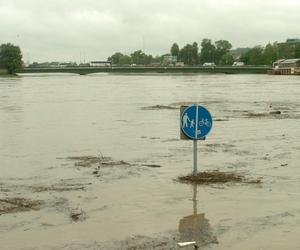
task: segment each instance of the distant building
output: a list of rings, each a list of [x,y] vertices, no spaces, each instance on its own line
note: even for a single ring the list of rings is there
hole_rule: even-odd
[[[278,60],[273,63],[273,67],[274,69],[278,69],[281,62],[285,61],[287,59],[280,59]]]
[[[70,67],[75,67],[78,65],[75,63],[70,62],[68,63],[59,63],[59,67],[61,68]],[[57,67],[55,66],[49,66],[52,67]]]
[[[293,44],[300,43],[300,39],[298,38],[288,38],[286,41],[287,44]]]
[[[157,67],[161,66],[161,63],[152,63],[148,66],[155,67]]]
[[[231,65],[234,66],[244,66],[245,65],[244,62],[240,62],[236,61]]]
[[[46,66],[47,67],[55,68],[62,67],[63,67],[64,63],[54,62],[49,62],[51,63],[47,63]]]
[[[90,67],[90,63],[81,63],[77,66],[82,67]]]
[[[105,67],[112,66],[112,62],[110,61],[91,61],[90,64],[91,67]]]
[[[164,55],[166,56],[163,56],[163,64],[165,65],[167,65],[174,64],[172,65],[176,64],[177,60],[177,56],[168,55]]]
[[[280,59],[273,63],[273,68],[272,72],[273,74],[284,75],[291,75],[300,74],[300,58],[297,58],[293,59]]]
[[[202,65],[205,67],[214,67],[217,65],[213,62],[206,62]]]
[[[297,59],[281,59],[273,63],[273,67],[284,68],[292,68],[290,67],[299,68],[300,66],[300,58],[295,58]]]
[[[243,54],[247,53],[250,49],[251,48],[238,48],[234,49],[229,52],[232,56],[234,60],[235,61],[239,61],[241,58]]]
[[[184,66],[184,62],[176,62],[175,66],[182,67]]]

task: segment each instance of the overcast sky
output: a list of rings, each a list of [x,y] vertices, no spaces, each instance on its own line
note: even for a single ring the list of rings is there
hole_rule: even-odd
[[[137,49],[141,49],[148,53],[155,55],[168,52],[173,42],[177,42],[181,48],[187,43],[196,42],[200,43],[203,38],[210,38],[214,40],[224,39],[229,41],[236,47],[252,46],[277,41],[284,41],[289,37],[300,37],[300,0],[0,0],[0,44],[10,42],[20,46],[25,60],[36,61],[78,61],[103,60],[115,52],[130,53]]]

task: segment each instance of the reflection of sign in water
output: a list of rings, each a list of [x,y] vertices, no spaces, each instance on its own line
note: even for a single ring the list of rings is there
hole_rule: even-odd
[[[194,209],[193,215],[186,216],[182,218],[179,222],[179,228],[178,228],[180,235],[179,241],[182,242],[190,242],[195,241],[197,246],[201,246],[213,243],[218,243],[217,239],[212,232],[212,230],[208,219],[205,218],[205,213],[197,214],[197,187],[198,186],[194,185],[193,190],[193,211]]]
[[[184,217],[180,220],[179,225],[180,241],[186,242],[187,241],[196,241],[198,245],[202,245],[204,243],[211,243],[213,235],[212,234],[209,222],[205,217],[205,214],[200,214],[192,215]]]
[[[210,132],[212,125],[212,118],[208,110],[201,106],[197,105],[193,105],[188,107],[182,112],[181,119],[181,129],[185,135],[189,137],[191,139],[200,139],[204,137]]]

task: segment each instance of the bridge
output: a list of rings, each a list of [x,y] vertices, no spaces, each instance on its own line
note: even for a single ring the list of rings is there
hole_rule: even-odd
[[[213,67],[195,66],[169,67],[135,66],[120,67],[116,66],[104,66],[100,67],[51,67],[27,67],[17,72],[18,74],[31,73],[70,73],[83,75],[97,73],[124,73],[122,74],[131,73],[212,73],[235,74],[267,74],[268,70],[271,70],[272,68],[268,66],[213,66]]]

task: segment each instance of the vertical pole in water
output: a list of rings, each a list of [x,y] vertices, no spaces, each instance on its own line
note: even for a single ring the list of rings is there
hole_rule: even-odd
[[[193,175],[197,175],[197,140],[193,140],[193,159],[194,157],[193,162],[194,166],[193,167]]]
[[[196,215],[197,215],[197,184],[194,184],[193,187],[193,214]]]
[[[195,138],[197,138],[193,140],[193,148],[194,156],[194,160],[193,175],[197,175],[197,146],[198,130],[198,108],[199,108],[197,104],[196,108],[195,121],[196,119],[195,124],[196,124],[195,127]]]

